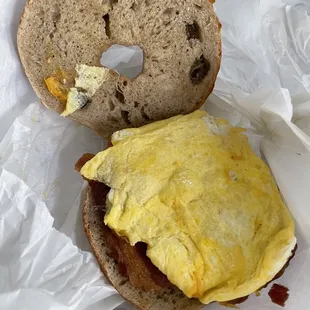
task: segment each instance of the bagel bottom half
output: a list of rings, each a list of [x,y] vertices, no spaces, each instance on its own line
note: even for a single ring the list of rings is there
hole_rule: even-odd
[[[105,212],[105,197],[109,189],[106,186],[107,192],[101,192],[101,196],[95,194],[96,186],[100,186],[100,183],[95,182],[95,183],[88,186],[86,197],[82,212],[84,229],[94,254],[99,264],[102,271],[106,277],[119,293],[122,297],[134,305],[139,309],[144,310],[168,310],[185,309],[190,310],[199,309],[204,306],[196,299],[191,299],[185,296],[180,290],[175,287],[163,288],[157,291],[149,292],[138,289],[131,285],[127,277],[122,276],[117,265],[115,259],[111,257],[105,234],[106,229],[103,220]]]
[[[89,242],[101,269],[105,276],[122,297],[139,309],[144,310],[167,310],[188,309],[188,310],[201,309],[204,305],[198,299],[185,297],[184,293],[174,286],[166,279],[166,284],[162,277],[160,283],[155,283],[155,290],[150,288],[154,288],[154,284],[148,283],[154,280],[149,273],[144,279],[144,290],[132,284],[130,277],[130,269],[127,274],[123,274],[121,264],[113,255],[113,249],[111,249],[111,241],[118,243],[118,237],[111,238],[111,230],[104,223],[104,218],[106,211],[106,196],[111,189],[102,183],[88,180],[89,183],[82,212],[83,226]],[[95,155],[90,154],[84,154],[76,164],[75,168],[78,172],[84,164]],[[272,281],[282,276],[290,261],[294,256],[297,248],[297,244],[287,262],[274,278]],[[241,303],[246,300],[248,296],[229,301],[223,304],[230,306]],[[133,268],[136,274],[146,266],[139,265],[139,259]],[[149,271],[153,276],[154,269],[150,268]],[[265,288],[271,281],[264,285],[261,289]],[[153,264],[152,268],[157,268]],[[165,277],[162,273],[161,276]]]

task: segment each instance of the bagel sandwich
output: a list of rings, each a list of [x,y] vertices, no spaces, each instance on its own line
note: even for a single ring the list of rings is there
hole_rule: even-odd
[[[77,163],[76,168],[89,183],[88,191],[83,210],[84,229],[101,268],[105,275],[124,298],[140,309],[198,309],[212,302],[218,302],[229,305],[244,301],[249,294],[256,292],[283,273],[296,248],[294,222],[282,199],[269,168],[252,150],[244,133],[245,129],[232,127],[226,120],[215,118],[199,110],[190,114],[177,116],[138,128],[121,130],[112,135],[111,146],[96,155],[86,154]]]

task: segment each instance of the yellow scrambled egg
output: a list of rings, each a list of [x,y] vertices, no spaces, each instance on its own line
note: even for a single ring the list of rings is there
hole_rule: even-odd
[[[107,199],[109,210],[104,219],[105,223],[121,236],[127,237],[131,245],[141,241],[148,244],[147,256],[168,278],[174,284],[189,297],[195,297],[205,304],[215,301],[226,301],[247,295],[259,289],[274,277],[287,261],[296,243],[294,232],[294,222],[282,200],[270,171],[264,162],[254,154],[242,129],[233,127],[225,120],[213,118],[203,111],[197,111],[189,115],[175,117],[139,128],[123,130],[115,133],[112,138],[113,146],[98,154],[83,166],[81,174],[87,178],[99,181],[108,185],[111,189]]]

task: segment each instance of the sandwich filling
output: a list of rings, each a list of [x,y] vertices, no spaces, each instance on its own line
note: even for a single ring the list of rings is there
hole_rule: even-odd
[[[112,147],[98,154],[81,168],[81,174],[87,179],[102,182],[111,188],[107,198],[108,211],[103,220],[118,235],[127,238],[132,246],[140,242],[147,244],[146,254],[157,268],[188,297],[196,297],[203,303],[232,300],[249,294],[257,290],[273,279],[286,263],[295,247],[294,222],[282,200],[270,171],[264,162],[254,154],[242,129],[233,127],[224,120],[212,118],[203,111],[198,111],[185,116],[179,116],[135,129],[128,129],[117,132],[112,136]]]
[[[172,285],[164,274],[160,272],[158,268],[152,264],[151,260],[146,255],[147,246],[143,243],[138,243],[134,246],[131,246],[126,239],[119,236],[111,229],[105,225],[100,225],[102,231],[100,237],[103,243],[102,245],[107,247],[109,256],[115,259],[120,275],[129,279],[132,286],[147,292],[157,291],[172,286]],[[97,219],[104,218],[106,211],[106,197],[110,189],[103,183],[93,181],[89,181],[89,191],[93,204],[92,209],[93,207]],[[83,165],[94,157],[94,155],[89,153],[83,155],[78,161],[75,166],[75,169],[79,172]]]

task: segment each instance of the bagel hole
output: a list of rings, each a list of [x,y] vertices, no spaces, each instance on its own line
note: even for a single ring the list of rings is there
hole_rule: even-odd
[[[105,51],[102,54],[100,61],[103,66],[116,72],[120,75],[127,78],[131,79],[135,79],[143,71],[144,63],[144,53],[142,49],[137,45],[133,45],[129,46],[117,44],[113,44]]]

